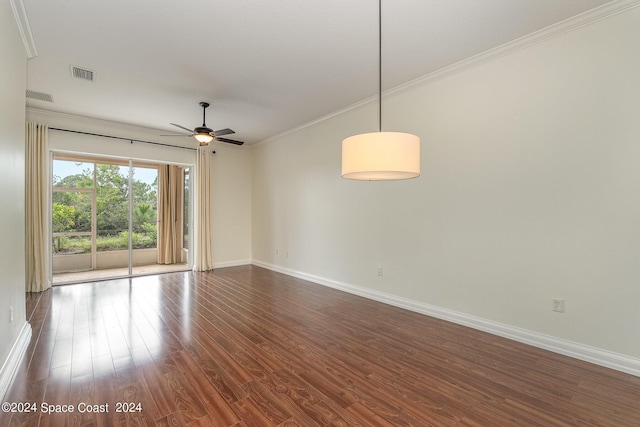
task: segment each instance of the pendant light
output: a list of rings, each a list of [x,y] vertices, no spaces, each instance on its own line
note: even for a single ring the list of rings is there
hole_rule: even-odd
[[[359,134],[344,139],[342,143],[342,177],[347,179],[375,181],[382,180],[399,180],[419,177],[420,173],[420,140],[418,136],[406,133],[396,132],[382,132],[382,19],[381,0],[379,0],[379,61],[378,68],[379,74],[378,132]]]

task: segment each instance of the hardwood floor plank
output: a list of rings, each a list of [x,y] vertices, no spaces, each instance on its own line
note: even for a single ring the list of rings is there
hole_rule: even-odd
[[[97,376],[94,368],[94,388],[93,401],[97,404],[108,404],[112,406],[117,402],[118,396],[118,388],[117,379],[112,361],[108,363],[101,361],[101,368]],[[96,425],[100,427],[104,427],[112,425],[121,425],[118,418],[117,414],[100,412],[95,414]]]
[[[223,367],[211,359],[201,360],[198,363],[207,378],[229,405],[239,400],[246,398],[246,393],[240,384],[236,382],[227,375]]]
[[[374,427],[393,427],[394,425],[384,419],[377,414],[358,402],[355,402],[347,408],[347,411],[355,417],[357,425],[367,426]],[[349,421],[350,423],[353,421]]]
[[[313,408],[315,412],[316,416],[312,417],[322,426],[335,425],[345,426],[350,425],[346,420],[349,416],[347,411],[333,401],[326,399],[314,404]]]
[[[188,386],[199,398],[201,402],[205,405],[208,418],[213,421],[213,425],[228,426],[235,424],[240,420],[229,405],[208,380],[204,373],[189,356],[186,351],[181,351],[173,356],[176,365],[180,367],[185,376]]]
[[[53,427],[67,424],[68,414],[66,406],[70,405],[70,390],[71,364],[57,367],[52,367],[47,381],[45,393],[43,401],[39,402],[40,406],[40,416],[39,425],[45,427],[49,426]],[[41,410],[45,404],[46,410]]]
[[[312,385],[317,390],[327,399],[335,403],[345,409],[356,401],[347,390],[348,383],[343,381],[333,376],[328,372],[316,369],[309,369],[309,370],[297,375],[308,384]]]
[[[154,425],[153,420],[162,418],[163,414],[159,409],[153,397],[155,390],[150,389],[147,385],[141,372],[148,363],[152,363],[150,356],[146,348],[139,348],[137,349],[132,349],[132,356],[135,364],[119,366],[116,370],[118,389],[117,393],[119,402],[136,405],[140,404],[140,410],[136,409],[131,412],[125,413],[124,417],[128,425]],[[119,408],[112,408],[113,411]]]
[[[157,362],[158,366],[171,393],[178,410],[187,423],[205,416],[207,412],[205,406],[196,392],[188,382],[180,368],[176,365],[168,354],[163,360]]]
[[[225,365],[228,364],[239,377],[238,381],[243,384],[251,380],[255,377],[263,377],[268,376],[273,370],[281,368],[275,361],[271,360],[267,362],[267,366],[261,362],[266,359],[260,352],[256,351],[255,346],[249,342],[231,326],[220,319],[217,316],[213,318],[202,313],[195,306],[193,315],[198,323],[204,327],[209,338],[207,342],[215,344],[206,348],[217,360],[225,360]]]
[[[295,375],[288,376],[283,370],[275,373],[268,381],[260,380],[260,383],[273,395],[286,406],[288,413],[294,416],[280,424],[282,425],[291,424],[295,422],[302,422],[302,425],[311,426],[322,425],[324,422],[324,415],[321,410],[316,409],[315,405],[320,402],[321,396],[315,394],[307,384],[293,378]]]
[[[242,422],[248,426],[262,427],[274,427],[278,425],[273,422],[270,412],[264,413],[261,408],[257,405],[248,397],[231,404],[235,411],[242,420]]]
[[[189,349],[197,353],[199,358],[206,360],[216,365],[224,366],[224,371],[239,384],[244,384],[254,379],[248,372],[246,368],[239,364],[234,360],[226,349],[235,349],[236,347],[230,344],[221,331],[211,324],[211,319],[200,315],[196,308],[191,316],[193,321],[184,326],[177,322],[169,316],[165,321],[170,326],[171,330],[180,330],[182,334],[188,333],[191,341]],[[257,366],[254,370],[261,370]]]
[[[157,420],[156,425],[159,427],[188,427],[188,425],[180,413],[171,413]]]
[[[258,408],[261,414],[268,419],[275,425],[281,424],[292,416],[286,404],[273,394],[257,380],[255,380],[245,385],[244,388],[248,395],[247,400],[251,402],[256,408]]]
[[[51,426],[153,426],[157,425],[241,427],[256,426],[568,426],[640,426],[640,378],[635,377],[408,311],[393,307],[253,266],[241,266],[200,273],[189,272],[66,286],[27,296],[28,314],[32,327],[32,340],[6,399],[63,405],[111,405],[109,413],[0,413],[0,425]],[[116,402],[140,403],[140,411],[114,412]]]
[[[142,369],[142,376],[147,389],[152,390],[152,394],[151,396],[157,410],[156,417],[161,418],[170,414],[178,411],[178,407],[170,388],[166,383],[163,376],[154,364],[149,364]]]
[[[5,397],[4,402],[28,402],[38,404],[44,400],[47,379],[43,379],[37,381],[20,383],[12,388]],[[38,424],[40,415],[39,410],[33,411],[30,409],[29,411],[17,412],[0,412],[0,426],[34,426]],[[23,370],[16,375],[25,375]]]
[[[94,384],[93,377],[92,375],[88,377],[72,379],[69,391],[69,402],[76,408],[75,412],[69,413],[67,424],[69,426],[83,426],[96,423],[96,414],[92,412],[81,411],[77,410],[81,404],[90,406],[99,403],[95,401],[94,394]]]

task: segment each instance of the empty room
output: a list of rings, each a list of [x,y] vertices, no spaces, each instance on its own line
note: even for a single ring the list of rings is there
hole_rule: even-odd
[[[3,206],[0,210],[0,426],[639,426],[640,416],[640,0],[466,0],[240,1],[4,0],[0,7],[0,184]]]

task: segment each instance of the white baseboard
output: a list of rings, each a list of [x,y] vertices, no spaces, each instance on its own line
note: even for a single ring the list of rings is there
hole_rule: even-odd
[[[567,356],[640,377],[640,359],[627,356],[547,335],[490,320],[405,298],[316,276],[260,261],[254,260],[251,264],[315,283],[416,312],[469,327]]]
[[[25,322],[9,354],[0,371],[0,401],[4,401],[4,398],[13,380],[23,358],[30,341],[32,333],[32,329],[29,323]]]

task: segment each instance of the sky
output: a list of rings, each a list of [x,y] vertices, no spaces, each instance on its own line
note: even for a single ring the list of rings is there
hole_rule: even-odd
[[[53,160],[53,175],[63,178],[63,177],[76,174],[80,174],[85,169],[94,167],[92,163],[84,163],[61,160]],[[157,169],[151,168],[134,167],[134,179],[145,182],[150,185],[153,183],[157,175]],[[124,166],[120,166],[121,174],[128,175],[128,167]]]

